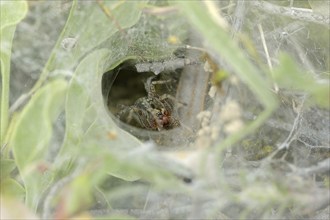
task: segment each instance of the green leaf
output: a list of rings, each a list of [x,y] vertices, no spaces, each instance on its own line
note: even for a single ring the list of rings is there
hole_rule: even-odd
[[[8,26],[15,25],[22,20],[25,16],[27,12],[28,8],[27,3],[25,0],[20,0],[22,1],[1,1],[0,4],[0,21],[1,19],[0,25],[0,29],[2,29]]]
[[[27,193],[27,198],[26,198],[28,206],[34,209],[36,208],[42,192],[47,186],[49,181],[49,178],[41,168],[45,162],[45,157],[52,134],[52,123],[57,117],[62,110],[62,106],[66,92],[67,84],[64,80],[58,79],[42,87],[31,99],[22,111],[18,117],[9,143],[13,150],[14,158],[17,165]]]
[[[66,103],[66,131],[65,140],[57,160],[58,165],[63,165],[63,160],[69,160],[76,157],[92,159],[102,154],[111,146],[115,146],[119,149],[127,148],[131,149],[141,144],[140,141],[117,128],[117,127],[110,117],[104,104],[101,88],[101,77],[105,67],[104,63],[108,60],[110,53],[108,50],[97,50],[86,57],[78,66],[69,86]],[[134,180],[136,177],[118,173],[116,175],[116,170],[115,166],[108,167],[108,172],[127,180]],[[117,134],[114,139],[109,139],[108,135],[109,131]]]
[[[310,93],[317,104],[318,104],[322,107],[330,108],[330,100],[329,83],[329,79],[318,80],[309,73],[299,69],[297,65],[289,55],[285,54],[281,54],[279,58],[280,62],[277,68],[274,69],[274,75],[275,79],[279,84],[279,85],[283,86],[287,88],[298,90],[305,92]]]
[[[15,169],[16,165],[15,166],[15,161],[10,159],[2,159],[1,157],[0,162],[0,167],[1,171],[0,176],[1,174],[0,178],[0,182],[6,178],[9,177],[11,172]]]
[[[9,118],[9,92],[10,70],[10,63],[11,51],[12,43],[17,23],[21,21],[25,16],[27,12],[27,1],[1,1],[0,4],[0,57],[1,84],[2,86],[1,92],[0,125],[0,146],[4,145],[4,139],[6,134]]]
[[[24,199],[25,195],[25,190],[23,186],[21,185],[15,180],[11,178],[6,178],[5,180],[0,182],[0,187],[1,193],[2,195],[6,195],[21,199]]]
[[[85,173],[83,173],[76,177],[61,190],[60,195],[60,204],[59,204],[56,212],[61,213],[57,215],[59,219],[66,219],[84,209],[88,208],[92,203],[93,199],[91,190],[93,189],[91,184],[92,180],[90,176]]]
[[[38,220],[39,218],[33,213],[19,200],[10,196],[8,196],[0,195],[0,205],[1,215],[1,219],[31,219]]]
[[[10,177],[11,172],[15,169],[16,165],[15,166],[15,161],[10,159],[2,159],[1,157],[0,164],[0,170],[1,168],[0,175],[0,194],[3,195],[13,196],[17,198],[18,197],[23,200],[25,193],[25,189],[15,180],[11,178]]]
[[[122,29],[130,27],[136,23],[140,19],[141,11],[139,5],[144,3],[147,1],[105,1],[104,5],[111,13],[112,17],[108,17],[102,10],[99,4],[95,1],[79,1],[75,0],[73,2],[69,16],[65,26],[39,79],[32,90],[35,90],[41,86],[43,81],[46,80],[48,73],[57,69],[71,71],[81,60],[85,56],[93,50],[101,45],[116,33],[120,31],[119,27]],[[71,40],[70,46],[66,47],[64,43]]]

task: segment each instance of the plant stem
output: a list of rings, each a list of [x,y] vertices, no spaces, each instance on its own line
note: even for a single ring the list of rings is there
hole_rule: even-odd
[[[1,64],[1,72],[2,72],[1,76],[2,83],[1,96],[1,117],[0,115],[1,121],[0,126],[1,130],[0,143],[1,147],[4,143],[4,139],[6,132],[8,124],[9,118],[8,109],[9,111],[9,84],[10,78],[9,74],[6,74],[6,71],[10,72],[9,71],[9,67],[8,66],[8,70],[6,70],[5,69],[6,65],[2,63]]]
[[[16,28],[16,26],[9,26],[7,27],[2,29],[0,33],[2,39],[6,39],[7,40],[5,41],[10,42],[5,48],[5,45],[1,45],[0,62],[1,66],[0,71],[1,69],[1,83],[2,87],[1,92],[1,102],[0,125],[0,145],[1,147],[5,144],[4,141],[9,121],[9,94],[10,72],[10,67],[11,47],[11,42],[12,42]],[[4,41],[1,41],[1,44],[4,44]]]

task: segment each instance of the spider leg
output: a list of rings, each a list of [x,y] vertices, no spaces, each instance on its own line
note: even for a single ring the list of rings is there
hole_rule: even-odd
[[[182,107],[187,106],[187,104],[182,102],[178,101],[177,100],[174,96],[168,94],[164,94],[162,95],[161,95],[159,99],[163,101],[164,102],[169,103],[165,100],[170,100],[171,102],[171,106],[172,106],[171,110],[173,110],[173,107],[176,106],[177,108],[177,109]]]
[[[148,122],[148,113],[141,109],[136,109],[135,120],[140,126],[140,127],[145,128],[149,128],[150,126]]]
[[[152,76],[148,78],[144,84],[146,92],[147,92],[148,96],[149,97],[150,97],[156,94],[155,86],[152,84],[152,80],[157,76]]]
[[[151,83],[153,86],[158,85],[167,84],[172,81],[174,81],[172,79],[168,79],[166,80],[162,80],[152,81]]]
[[[161,125],[158,122],[157,113],[159,110],[151,108],[152,109],[149,109],[145,110],[144,123],[145,121],[145,127],[154,130],[160,130]]]
[[[167,94],[164,94],[159,97],[159,98],[163,104],[166,110],[172,112],[174,110],[174,106],[178,104],[177,100],[176,99],[176,98],[171,95]]]
[[[121,106],[122,110],[121,110],[116,114],[117,118],[119,118],[121,120],[125,121],[127,123],[131,123],[131,122],[133,119],[134,107],[132,106]]]
[[[131,122],[132,124],[133,118],[135,119],[135,115],[134,117],[135,114],[135,108],[132,106],[130,106],[129,109],[128,116],[127,114],[126,122],[130,124]]]
[[[156,93],[155,85],[160,85],[167,84],[173,80],[171,79],[165,80],[151,81],[156,77],[158,76],[152,76],[150,77],[149,77],[145,83],[144,83],[146,91],[147,91],[148,95],[148,97],[153,97],[157,94]]]
[[[133,110],[134,114],[132,114],[133,117],[135,121],[140,127],[149,129],[154,130],[156,130],[158,127],[156,123],[156,120],[151,109],[148,110],[135,107],[133,107]]]
[[[170,117],[170,127],[177,127],[181,126],[181,124],[179,120],[174,117]]]
[[[122,118],[122,116],[126,114],[128,109],[128,107],[123,105],[121,105],[120,108],[121,109],[117,114],[116,112],[116,117],[120,119]]]

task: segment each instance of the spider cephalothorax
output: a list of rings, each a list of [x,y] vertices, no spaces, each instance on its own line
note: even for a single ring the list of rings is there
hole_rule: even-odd
[[[121,120],[127,123],[143,128],[150,130],[154,130],[158,131],[171,129],[180,125],[179,121],[173,115],[175,100],[175,98],[170,95],[166,94],[161,95],[161,96],[156,93],[155,84],[166,84],[171,80],[167,80],[153,81],[156,76],[151,76],[153,77],[149,77],[145,83],[145,88],[147,92],[148,96],[137,99],[133,105],[123,108],[117,115]]]

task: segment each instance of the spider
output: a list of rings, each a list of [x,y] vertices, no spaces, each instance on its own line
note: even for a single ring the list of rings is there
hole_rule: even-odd
[[[168,130],[180,126],[179,120],[172,115],[174,110],[175,98],[168,94],[159,95],[156,93],[155,84],[165,84],[172,80],[167,80],[153,81],[156,76],[150,76],[144,84],[147,95],[148,96],[137,99],[133,105],[124,107],[117,115],[118,118],[126,123],[150,130],[159,131],[164,130]]]

